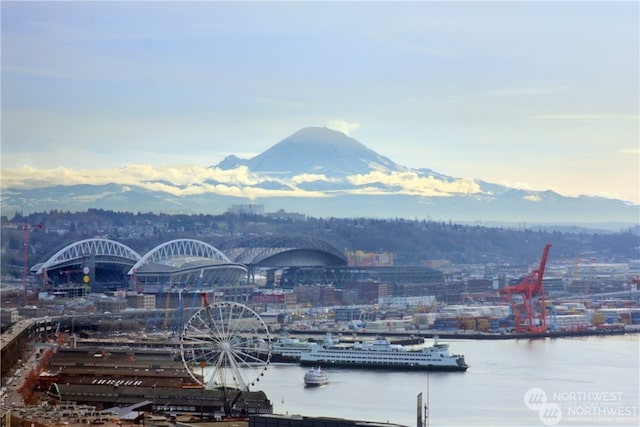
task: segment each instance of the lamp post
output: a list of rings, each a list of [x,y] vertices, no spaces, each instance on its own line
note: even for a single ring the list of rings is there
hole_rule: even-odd
[[[429,420],[430,422],[429,415],[429,389],[429,372],[427,372],[427,397],[425,407],[425,423],[426,427],[429,427]]]
[[[199,364],[201,368],[202,377],[201,398],[201,421],[204,421],[203,413],[204,397],[205,380],[204,373],[204,369],[207,365],[205,361],[201,361]]]

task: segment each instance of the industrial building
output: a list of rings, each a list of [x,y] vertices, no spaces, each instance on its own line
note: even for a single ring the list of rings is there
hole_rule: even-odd
[[[51,358],[47,370],[39,375],[39,389],[47,390],[50,399],[55,402],[73,401],[78,404],[89,405],[101,410],[113,407],[129,406],[144,400],[151,401],[150,408],[155,411],[179,414],[194,414],[211,419],[225,415],[244,415],[266,413],[272,413],[272,404],[263,391],[244,391],[228,388],[207,389],[194,382],[175,352],[162,349],[157,350],[140,348],[140,343],[134,348],[118,349],[121,343],[113,342],[110,348],[86,347],[71,349],[61,349]]]

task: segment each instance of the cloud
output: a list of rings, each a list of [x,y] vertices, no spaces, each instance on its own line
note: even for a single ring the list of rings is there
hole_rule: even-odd
[[[536,195],[527,195],[523,197],[524,200],[532,202],[539,202],[542,200],[541,197],[540,197]]]
[[[511,188],[523,190],[533,190],[533,188],[529,183],[523,182],[511,182],[507,180],[502,180],[500,185]]]
[[[352,132],[360,128],[360,123],[354,123],[348,122],[344,120],[338,119],[333,119],[335,120],[330,120],[326,123],[326,127],[335,130],[342,132],[350,136],[351,132]]]
[[[397,172],[392,172],[388,173],[380,171],[374,171],[368,174],[351,176],[347,178],[352,184],[362,186],[369,184],[380,183],[389,186],[393,186],[400,188],[400,192],[405,194],[427,196],[445,196],[455,194],[472,194],[481,192],[479,185],[474,181],[465,179],[445,180],[438,179],[432,176],[421,176],[417,173],[413,171]]]
[[[87,170],[76,170],[62,167],[53,169],[42,170],[27,166],[19,168],[2,170],[2,190],[43,188],[59,185],[69,186],[76,185],[100,185],[113,184],[122,185],[127,192],[134,187],[142,188],[149,191],[162,191],[177,197],[202,194],[215,194],[254,199],[265,197],[328,197],[320,192],[301,190],[294,185],[288,184],[293,190],[276,190],[259,188],[258,185],[266,181],[287,182],[267,177],[259,177],[253,174],[244,166],[229,171],[201,166],[187,165],[156,168],[148,165],[137,165],[134,164],[115,169]],[[299,178],[299,182],[312,179],[308,176]]]
[[[551,114],[547,115],[540,115],[533,117],[537,119],[550,120],[636,120],[640,120],[640,115],[630,114]]]
[[[627,149],[623,149],[618,152],[625,154],[629,154],[636,155],[636,156],[640,154],[640,148],[631,148]]]
[[[18,168],[3,170],[1,185],[4,190],[42,188],[58,185],[70,186],[75,185],[98,185],[115,184],[123,186],[125,192],[135,187],[151,191],[161,191],[177,197],[204,194],[215,194],[242,197],[252,199],[268,197],[330,197],[337,194],[400,194],[439,197],[455,194],[472,194],[481,192],[479,186],[475,181],[462,179],[448,180],[439,179],[432,176],[423,176],[414,171],[396,172],[374,171],[367,174],[350,176],[341,181],[345,184],[345,189],[328,192],[304,190],[298,187],[303,183],[321,181],[340,184],[341,179],[330,178],[320,174],[302,174],[291,177],[275,177],[253,174],[244,166],[229,170],[224,170],[194,165],[180,165],[156,168],[148,165],[130,164],[120,168],[95,170],[76,170],[62,167],[43,170],[27,166]],[[282,189],[260,188],[262,183],[277,183],[282,185]],[[349,185],[358,187],[349,189]]]
[[[230,170],[223,170],[191,165],[163,167],[154,167],[147,165],[130,164],[116,169],[101,169],[79,170],[62,167],[51,169],[38,169],[28,166],[12,169],[2,170],[2,188],[15,188],[22,189],[44,187],[54,185],[77,185],[81,184],[94,185],[102,185],[111,183],[123,185],[135,185],[147,188],[158,186],[158,182],[168,182],[175,186],[188,187],[201,184],[208,181],[218,181],[236,185],[250,186],[259,183],[260,179],[249,172],[245,166]]]
[[[336,179],[330,179],[324,175],[320,174],[301,174],[295,176],[291,178],[291,182],[297,184],[312,182],[322,181],[327,182],[336,182]]]

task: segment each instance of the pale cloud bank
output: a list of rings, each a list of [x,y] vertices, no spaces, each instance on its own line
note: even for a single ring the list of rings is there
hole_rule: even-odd
[[[597,120],[629,120],[636,121],[640,120],[640,115],[630,114],[548,114],[546,115],[541,115],[535,116],[536,119],[551,120],[584,120],[588,121]]]
[[[121,168],[80,170],[61,167],[53,169],[38,169],[28,166],[12,169],[2,170],[2,188],[9,188],[24,189],[45,187],[55,185],[102,185],[110,183],[124,185],[136,185],[150,188],[160,182],[169,182],[177,186],[187,186],[199,185],[208,180],[222,181],[234,185],[255,185],[260,181],[243,166],[233,170],[210,169],[202,166],[186,166],[154,167],[147,165],[127,165]]]
[[[619,151],[624,154],[640,155],[640,148],[629,148],[631,149],[625,149]]]
[[[302,174],[288,178],[263,175],[252,173],[244,166],[230,170],[224,170],[194,165],[181,165],[157,168],[146,165],[128,165],[120,168],[96,170],[77,170],[66,168],[59,168],[42,170],[27,166],[2,171],[2,190],[40,188],[58,185],[96,185],[115,184],[124,186],[126,192],[129,187],[138,187],[151,191],[161,191],[176,196],[184,196],[204,194],[215,194],[242,197],[253,199],[264,197],[305,197],[316,198],[339,194],[367,194],[371,195],[394,194],[401,194],[428,197],[439,197],[457,194],[472,194],[481,192],[479,185],[474,181],[462,179],[448,180],[441,180],[431,176],[421,176],[416,171],[396,172],[373,171],[368,174],[351,176],[341,180],[317,174]],[[325,182],[335,184],[344,184],[345,188],[326,192],[301,189],[299,185],[314,182]],[[281,184],[281,189],[267,189],[258,187],[265,182]],[[380,184],[391,189],[379,188]]]
[[[290,183],[291,182],[297,185],[300,184],[320,181],[334,183],[339,180],[329,178],[324,175],[320,174],[301,174],[295,176],[290,179]]]
[[[527,195],[523,197],[525,201],[526,200],[532,202],[540,202],[542,199],[537,195]]]
[[[401,189],[400,192],[405,194],[427,196],[445,196],[455,194],[473,194],[481,191],[479,186],[476,182],[465,179],[457,179],[450,181],[437,179],[432,176],[421,176],[414,171],[396,172],[385,173],[380,171],[374,171],[364,175],[356,175],[348,178],[351,183],[355,185],[364,185],[378,183],[382,183],[386,185],[395,186]]]

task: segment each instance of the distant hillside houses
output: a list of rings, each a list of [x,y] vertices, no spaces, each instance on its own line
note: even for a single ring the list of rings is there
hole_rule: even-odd
[[[264,204],[233,204],[227,211],[227,213],[239,215],[264,215]]]

